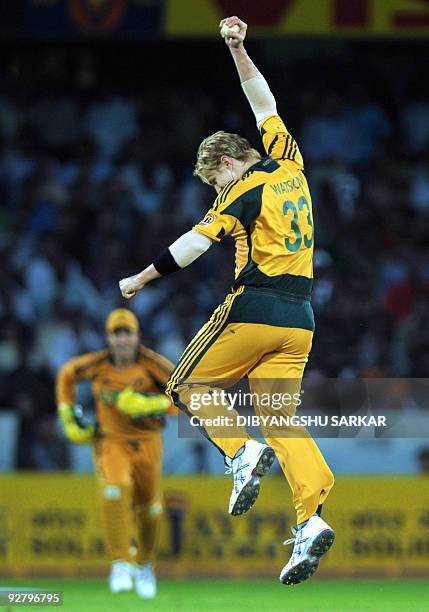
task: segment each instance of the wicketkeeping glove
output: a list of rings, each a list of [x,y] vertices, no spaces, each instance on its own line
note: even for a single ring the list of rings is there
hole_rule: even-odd
[[[95,426],[88,421],[83,415],[82,407],[78,406],[72,406],[62,402],[58,407],[58,415],[65,435],[70,442],[77,444],[91,444],[94,440]]]
[[[133,419],[138,419],[149,416],[160,416],[164,414],[170,405],[170,400],[163,394],[138,393],[131,387],[127,387],[116,395],[116,406],[120,412]]]

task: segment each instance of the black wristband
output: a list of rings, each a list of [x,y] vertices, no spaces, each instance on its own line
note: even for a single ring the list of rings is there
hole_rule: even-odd
[[[154,267],[161,276],[165,276],[181,270],[181,267],[177,264],[170,251],[167,247],[153,262]]]

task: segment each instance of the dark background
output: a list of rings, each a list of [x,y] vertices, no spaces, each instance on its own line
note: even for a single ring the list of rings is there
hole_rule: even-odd
[[[119,279],[144,267],[165,247],[200,220],[216,195],[191,175],[198,145],[205,136],[220,129],[241,133],[260,149],[259,137],[231,61],[221,41],[70,39],[6,36],[0,46],[0,276],[0,405],[20,414],[21,442],[28,445],[18,460],[19,467],[58,467],[68,462],[55,426],[54,379],[58,366],[73,355],[103,347],[103,322],[111,308],[125,305],[116,286]],[[428,285],[429,169],[429,106],[424,88],[427,77],[427,40],[320,40],[295,38],[249,40],[247,48],[275,92],[280,114],[300,144],[312,193],[316,232],[314,305],[317,329],[307,375],[340,376],[426,377],[429,365]],[[233,278],[233,244],[228,238],[185,271],[148,287],[130,306],[140,315],[145,342],[174,361],[228,290]]]

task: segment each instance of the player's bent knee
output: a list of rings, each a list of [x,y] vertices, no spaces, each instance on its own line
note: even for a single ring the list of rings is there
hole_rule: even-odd
[[[150,517],[154,518],[159,516],[162,514],[163,508],[162,504],[159,500],[155,502],[151,502],[148,507],[148,513]]]
[[[128,485],[124,484],[125,485],[113,484],[108,483],[103,486],[102,491],[104,499],[109,500],[118,500],[122,498],[124,493],[124,489],[128,488]]]

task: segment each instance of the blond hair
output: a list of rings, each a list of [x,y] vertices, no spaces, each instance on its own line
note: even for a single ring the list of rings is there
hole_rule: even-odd
[[[213,171],[218,170],[221,163],[221,159],[223,155],[229,156],[240,161],[245,161],[252,157],[261,158],[259,152],[251,147],[248,140],[238,135],[222,131],[218,131],[203,140],[198,149],[197,155],[197,159],[194,170],[194,175],[199,177],[203,181],[208,183],[208,177]]]

